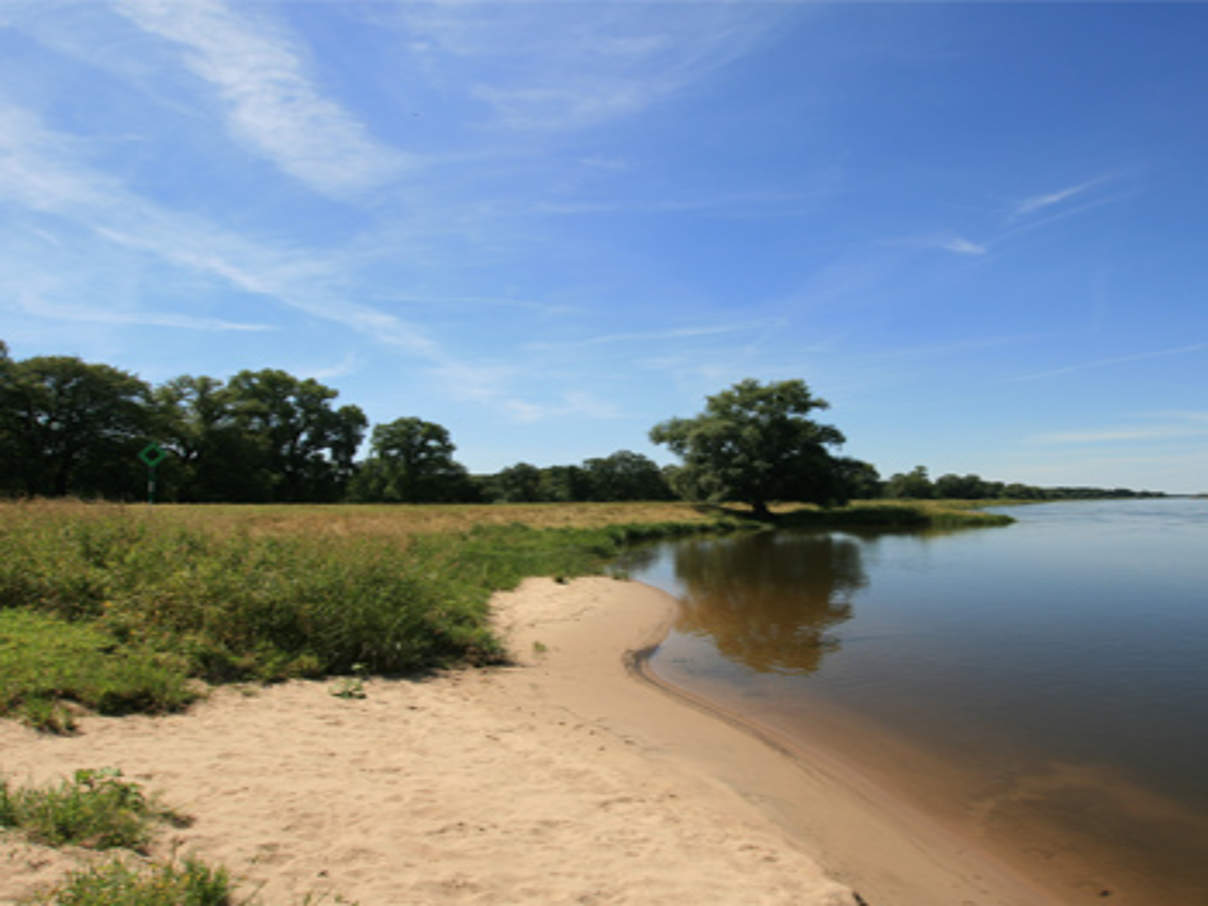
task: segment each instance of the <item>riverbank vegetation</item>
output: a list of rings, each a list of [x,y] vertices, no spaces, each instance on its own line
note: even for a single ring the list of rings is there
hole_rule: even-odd
[[[187,825],[190,820],[146,794],[139,784],[124,780],[119,769],[80,769],[68,780],[40,786],[18,786],[0,775],[0,831],[20,836],[31,843],[52,847],[77,847],[90,850],[131,851],[144,856],[158,825],[167,824],[178,827]],[[70,871],[59,883],[19,901],[26,906],[228,906],[235,888],[227,871],[187,857],[183,862],[143,863],[126,853]]]
[[[702,514],[683,506],[676,521],[651,519],[622,525],[608,508],[573,527],[549,527],[550,522],[570,516],[541,507],[512,512],[510,524],[488,524],[459,509],[395,508],[394,520],[373,508],[354,514],[341,508],[301,507],[288,514],[259,508],[148,507],[58,502],[0,504],[0,544],[7,554],[0,563],[0,714],[14,714],[46,730],[70,731],[77,706],[108,714],[177,711],[199,695],[198,683],[349,674],[355,667],[380,674],[401,674],[457,663],[493,663],[504,655],[487,622],[487,598],[531,575],[571,576],[600,571],[627,543],[693,532],[727,530],[739,524],[733,516]]]

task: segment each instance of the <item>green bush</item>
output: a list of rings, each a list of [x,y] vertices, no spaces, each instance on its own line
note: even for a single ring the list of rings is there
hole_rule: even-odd
[[[213,682],[348,674],[356,663],[372,674],[402,674],[451,664],[499,662],[505,653],[487,624],[488,599],[494,591],[513,588],[527,575],[573,576],[598,571],[628,543],[711,528],[708,523],[613,525],[596,529],[532,528],[523,525],[477,526],[466,532],[413,536],[404,543],[388,537],[263,536],[244,531],[217,533],[125,509],[62,513],[33,511],[0,527],[0,545],[7,553],[0,567],[0,714],[21,712],[32,725],[63,732],[73,724],[61,701],[71,699],[103,713],[160,712],[183,708],[194,696],[186,683],[190,676]]]
[[[233,886],[225,869],[209,867],[194,859],[185,859],[181,865],[169,864],[157,865],[135,870],[116,860],[73,872],[60,884],[53,889],[26,901],[41,906],[229,906],[233,901]]]
[[[176,818],[171,813],[157,807],[143,794],[138,784],[122,781],[120,772],[115,770],[77,770],[71,781],[64,781],[54,787],[11,789],[8,780],[0,777],[0,826],[14,828],[20,831],[31,841],[51,846],[76,845],[94,849],[126,848],[141,849],[148,842],[150,822],[157,818]]]

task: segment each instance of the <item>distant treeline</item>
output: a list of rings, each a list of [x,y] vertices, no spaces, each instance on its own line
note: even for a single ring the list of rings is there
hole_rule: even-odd
[[[907,499],[953,499],[976,500],[1010,499],[1029,500],[1095,499],[1166,496],[1161,492],[1137,491],[1125,488],[1108,489],[1089,487],[1043,487],[997,481],[988,481],[975,474],[959,475],[948,473],[932,481],[928,476],[927,467],[919,465],[908,473],[896,473],[874,490],[869,483],[869,497]]]
[[[625,449],[575,465],[538,466],[519,462],[493,475],[471,475],[453,456],[455,448],[445,427],[414,416],[373,426],[367,459],[355,459],[370,424],[356,405],[334,406],[337,390],[278,370],[242,371],[226,381],[204,376],[183,376],[154,387],[125,371],[63,355],[13,360],[0,340],[0,494],[12,496],[73,496],[128,500],[143,496],[148,470],[136,455],[153,440],[168,454],[157,469],[157,500],[187,502],[490,502],[659,500],[692,495],[692,488],[679,486],[677,466],[660,467],[646,456]],[[1127,489],[1041,488],[949,475],[930,481],[924,466],[882,482],[874,466],[849,458],[835,460],[846,498],[1052,498],[1136,496]]]

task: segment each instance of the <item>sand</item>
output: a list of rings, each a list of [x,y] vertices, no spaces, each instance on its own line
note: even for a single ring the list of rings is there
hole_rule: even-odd
[[[514,667],[446,672],[420,680],[369,680],[364,700],[334,697],[335,682],[295,682],[264,688],[220,688],[185,714],[163,717],[83,718],[76,737],[41,736],[11,721],[0,721],[0,771],[17,783],[52,781],[82,767],[115,767],[194,819],[190,826],[159,831],[151,856],[191,855],[225,865],[266,906],[300,903],[305,896],[336,895],[366,906],[381,904],[529,903],[756,904],[908,906],[1039,906],[1053,901],[970,845],[901,806],[825,752],[796,749],[643,678],[640,653],[662,639],[676,614],[673,598],[639,583],[588,577],[565,584],[537,578],[493,600],[494,615],[515,657]],[[82,853],[33,846],[0,834],[0,903],[9,903],[57,880]]]

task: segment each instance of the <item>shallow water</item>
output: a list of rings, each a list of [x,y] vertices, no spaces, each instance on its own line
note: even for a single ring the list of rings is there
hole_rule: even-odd
[[[650,664],[657,675],[804,740],[824,733],[850,760],[939,816],[956,822],[1029,872],[1048,880],[1075,902],[1112,896],[1117,903],[1208,903],[1208,500],[1065,502],[1009,509],[1019,522],[1006,528],[924,533],[779,532],[673,542],[638,551],[627,565],[631,575],[679,596],[683,615]]]

